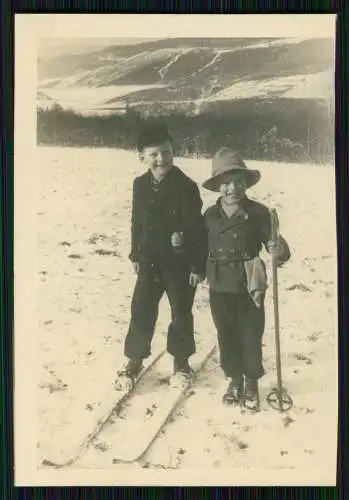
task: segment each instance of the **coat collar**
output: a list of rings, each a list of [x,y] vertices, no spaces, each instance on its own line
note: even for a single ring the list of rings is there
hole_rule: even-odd
[[[245,220],[247,220],[249,216],[248,211],[248,206],[250,201],[248,197],[246,196],[241,202],[237,211],[237,212],[230,217],[227,217],[222,207],[221,201],[221,197],[219,197],[216,203],[216,214],[219,218],[221,223],[221,230],[225,231],[232,227],[233,227]]]
[[[145,173],[146,184],[149,191],[154,191],[158,193],[159,199],[164,197],[166,198],[170,196],[172,192],[176,191],[180,175],[179,174],[179,169],[174,165],[161,182],[157,183],[150,169]]]
[[[147,177],[150,183],[153,184],[157,184],[162,187],[167,185],[173,182],[173,180],[177,178],[178,171],[179,169],[175,166],[173,165],[172,167],[166,175],[161,182],[157,182],[154,177],[150,169],[146,172]]]

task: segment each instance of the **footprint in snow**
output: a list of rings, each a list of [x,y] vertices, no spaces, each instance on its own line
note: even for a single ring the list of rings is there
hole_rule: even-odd
[[[120,257],[120,255],[118,252],[114,251],[107,250],[103,249],[98,249],[96,250],[92,253],[96,255],[109,256]]]
[[[237,446],[240,450],[244,450],[248,448],[248,444],[242,441],[238,440],[236,443]]]
[[[95,449],[103,452],[107,451],[109,447],[106,443],[102,442],[95,444],[94,447]]]
[[[48,389],[50,394],[57,392],[59,392],[66,391],[68,387],[68,384],[63,384],[63,382],[59,380],[57,383],[41,383],[39,384],[39,388],[44,389]]]
[[[306,364],[313,364],[312,359],[309,357],[301,353],[295,353],[291,354],[291,356],[300,361],[305,361]]]
[[[289,416],[287,416],[283,419],[283,423],[284,427],[288,427],[290,425],[294,422],[296,421]]]
[[[310,292],[312,291],[311,288],[308,287],[302,283],[298,283],[300,284],[295,284],[287,288],[286,287],[286,291],[300,290],[301,291],[306,292]]]
[[[83,257],[79,254],[69,254],[68,257],[72,259],[80,259]]]
[[[321,334],[317,333],[314,333],[310,335],[305,339],[309,342],[317,342],[319,339],[319,335]]]

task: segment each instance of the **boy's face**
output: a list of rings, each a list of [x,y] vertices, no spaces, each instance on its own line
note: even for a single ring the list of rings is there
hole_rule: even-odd
[[[234,172],[225,174],[220,183],[220,191],[222,198],[223,202],[227,205],[233,205],[240,202],[245,196],[247,188],[246,178],[243,172]]]
[[[172,168],[173,164],[173,152],[171,144],[169,141],[167,141],[160,144],[144,148],[140,155],[140,159],[151,171],[154,176],[157,180],[161,180],[168,172]]]

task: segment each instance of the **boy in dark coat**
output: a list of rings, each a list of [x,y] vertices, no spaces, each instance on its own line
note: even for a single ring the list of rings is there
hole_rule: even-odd
[[[211,311],[217,331],[221,366],[225,374],[230,380],[228,388],[223,397],[224,402],[235,404],[244,404],[248,409],[255,410],[259,409],[258,380],[264,373],[262,358],[262,336],[264,332],[265,322],[264,302],[267,285],[266,269],[264,263],[259,256],[263,243],[268,252],[275,255],[279,265],[290,259],[290,251],[286,242],[281,236],[276,247],[271,240],[271,228],[270,213],[267,207],[260,203],[253,201],[246,196],[246,190],[260,180],[260,171],[249,170],[240,156],[228,148],[221,148],[212,159],[212,177],[202,185],[211,191],[220,192],[220,196],[214,206],[209,207],[205,213],[205,221],[208,231],[209,254],[207,263],[206,274],[209,285],[209,294]]]
[[[173,165],[173,153],[170,135],[165,127],[156,126],[143,131],[139,136],[138,147],[140,160],[148,169],[144,174],[136,178],[133,185],[132,222],[131,231],[131,252],[129,257],[137,274],[137,279],[131,305],[131,320],[125,341],[124,354],[129,360],[124,368],[118,372],[116,387],[120,390],[131,386],[142,368],[142,361],[151,354],[151,344],[158,315],[158,305],[165,291],[171,307],[171,322],[168,328],[167,350],[174,358],[174,373],[172,384],[184,384],[188,382],[191,370],[188,360],[195,351],[194,331],[192,310],[196,287],[205,277],[205,270],[207,255],[207,234],[202,213],[202,202],[197,185],[177,167]]]

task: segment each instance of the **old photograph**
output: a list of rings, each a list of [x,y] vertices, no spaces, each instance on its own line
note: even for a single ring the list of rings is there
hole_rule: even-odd
[[[278,16],[289,19],[288,29],[274,31],[270,16],[259,16],[254,28],[250,16],[232,16],[223,23],[214,16],[204,30],[179,29],[179,20],[166,32],[142,21],[143,30],[137,30],[129,15],[129,30],[112,29],[105,16],[93,16],[93,30],[64,27],[64,16],[55,16],[56,30],[28,31],[22,42],[35,37],[33,68],[27,63],[28,82],[33,82],[36,93],[20,94],[25,77],[15,91],[31,111],[33,147],[18,151],[23,161],[16,166],[18,219],[17,269],[32,273],[32,285],[27,285],[29,300],[17,299],[16,318],[25,302],[36,319],[16,322],[16,389],[29,399],[33,427],[31,472],[57,484],[141,484],[156,473],[156,484],[166,484],[166,477],[189,484],[255,485],[264,484],[335,484],[337,443],[337,258],[335,170],[335,21],[330,15],[327,30],[302,30],[296,16]],[[30,230],[33,254],[24,256],[25,236]],[[16,423],[25,422],[24,405],[17,403]],[[33,374],[33,388],[20,390],[29,372]],[[17,120],[18,134],[24,135],[24,122]],[[31,358],[31,368],[24,369],[22,358]],[[97,481],[101,470],[112,479]],[[36,354],[30,356],[23,346],[30,344]],[[24,468],[24,457],[17,447],[17,458]],[[115,26],[122,26],[124,16],[117,16]],[[246,22],[246,30],[231,29]],[[18,431],[18,443],[27,431]],[[22,201],[30,193],[32,203]]]

